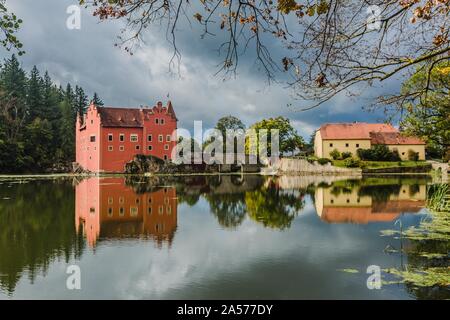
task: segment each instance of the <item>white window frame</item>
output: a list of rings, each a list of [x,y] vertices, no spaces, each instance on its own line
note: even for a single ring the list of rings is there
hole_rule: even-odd
[[[138,138],[138,134],[130,134],[130,142],[139,142]],[[133,138],[136,137],[136,141],[133,141]]]

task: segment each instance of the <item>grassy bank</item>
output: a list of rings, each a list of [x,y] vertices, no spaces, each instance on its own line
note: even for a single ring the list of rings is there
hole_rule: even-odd
[[[426,161],[402,161],[398,162],[392,161],[362,161],[362,160],[358,163],[360,163],[359,167],[361,168],[372,169],[389,168],[420,167],[427,165]],[[345,168],[346,166],[345,160],[333,160],[333,165],[338,167],[342,167]]]

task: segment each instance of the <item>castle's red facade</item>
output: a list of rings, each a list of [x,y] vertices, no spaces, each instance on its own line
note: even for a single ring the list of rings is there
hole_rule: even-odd
[[[170,100],[165,107],[159,101],[155,107],[127,108],[102,107],[91,104],[83,116],[76,119],[76,162],[84,169],[93,172],[124,172],[125,164],[134,158],[136,154],[151,155],[169,161],[176,142],[172,135],[177,127],[177,119]]]

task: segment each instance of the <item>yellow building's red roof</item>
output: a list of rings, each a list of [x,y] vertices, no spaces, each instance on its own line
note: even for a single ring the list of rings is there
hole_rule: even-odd
[[[375,132],[390,132],[394,133],[399,131],[389,124],[367,123],[336,123],[334,124],[325,124],[321,126],[320,130],[321,136],[323,140],[354,139],[371,139],[370,133]]]

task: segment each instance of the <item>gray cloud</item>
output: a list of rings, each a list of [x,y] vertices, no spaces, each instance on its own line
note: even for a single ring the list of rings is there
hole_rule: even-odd
[[[113,45],[120,30],[120,24],[116,22],[100,23],[86,11],[82,10],[81,30],[70,30],[66,28],[66,7],[77,2],[72,0],[24,0],[7,3],[25,22],[19,35],[28,53],[23,57],[23,67],[28,70],[35,64],[42,72],[47,69],[53,79],[64,86],[68,82],[80,85],[91,95],[96,91],[108,106],[128,106],[151,105],[160,100],[165,100],[168,93],[175,107],[181,127],[192,129],[194,120],[202,120],[205,127],[213,126],[219,117],[230,114],[238,116],[248,125],[263,118],[281,115],[290,118],[294,125],[306,139],[322,122],[351,121],[376,121],[382,118],[381,113],[364,113],[361,108],[371,103],[373,97],[381,88],[366,90],[362,96],[352,98],[340,96],[319,108],[306,112],[299,112],[286,106],[291,103],[296,107],[301,103],[291,98],[291,92],[280,84],[267,84],[266,77],[254,64],[254,57],[249,53],[241,58],[238,74],[224,82],[222,76],[215,76],[220,60],[216,49],[223,39],[211,37],[201,40],[198,26],[185,23],[181,24],[177,42],[182,54],[180,73],[169,73],[169,62],[173,52],[170,44],[165,37],[165,30],[161,28],[151,29],[145,37],[145,44],[132,57]],[[277,57],[281,55],[280,46],[275,43],[269,44]],[[388,88],[398,88],[398,83],[390,83]],[[1,57],[7,57],[9,53],[2,50]]]

